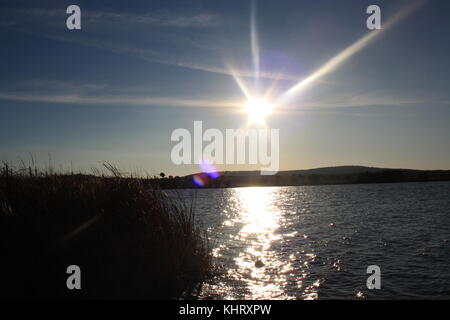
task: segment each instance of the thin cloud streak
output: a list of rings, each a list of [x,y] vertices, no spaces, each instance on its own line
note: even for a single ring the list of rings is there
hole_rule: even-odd
[[[335,102],[315,102],[295,103],[284,105],[283,111],[289,112],[297,110],[297,111],[301,111],[306,108],[329,109],[335,109],[349,107],[356,107],[379,106],[402,106],[406,105],[429,104],[449,104],[444,101],[422,100],[382,99],[359,101],[356,99],[351,99],[347,101]]]
[[[0,92],[0,100],[32,102],[58,103],[71,104],[90,104],[113,105],[130,105],[158,107],[197,107],[220,108],[240,108],[242,101],[220,101],[214,100],[181,98],[163,97],[150,97],[142,96],[138,97],[134,96],[99,96],[93,97],[74,94],[55,95],[18,93],[10,93]]]
[[[128,105],[154,107],[166,107],[219,108],[241,110],[245,101],[241,100],[230,101],[225,99],[221,100],[182,98],[165,97],[141,96],[102,95],[92,96],[80,93],[76,89],[75,92],[70,92],[63,94],[55,94],[49,93],[41,94],[25,92],[0,92],[0,100],[32,102],[37,103],[87,104],[98,105]],[[377,96],[360,95],[347,98],[337,102],[309,101],[298,103],[290,103],[283,105],[283,109],[278,109],[277,113],[281,114],[286,113],[309,111],[315,109],[319,110],[334,109],[349,107],[384,106],[399,106],[423,104],[437,104],[450,105],[450,101],[443,100],[423,99],[410,99],[390,97],[381,98]]]
[[[83,22],[87,24],[100,24],[103,26],[112,25],[121,26],[146,25],[160,27],[189,28],[202,28],[215,27],[222,24],[222,19],[218,15],[208,12],[198,12],[178,14],[171,12],[159,11],[139,14],[108,12],[104,12],[88,10],[83,10]],[[43,21],[44,17],[47,24],[52,25],[51,21],[57,21],[58,18],[63,18],[67,16],[65,10],[61,9],[26,8],[13,8],[5,10],[7,16],[6,21],[1,21],[4,23],[19,25],[24,22],[32,22]],[[12,21],[7,20],[10,13],[14,18]]]
[[[101,39],[97,39],[77,38],[58,35],[47,33],[39,33],[34,30],[30,30],[18,27],[7,27],[15,31],[29,34],[34,36],[41,37],[56,41],[69,43],[108,51],[124,55],[141,59],[150,63],[155,63],[184,68],[193,70],[230,76],[236,76],[244,78],[254,78],[255,74],[254,70],[233,69],[233,73],[225,65],[221,67],[196,63],[176,58],[165,57],[161,54],[151,50],[135,47],[121,43],[117,43]],[[273,72],[259,71],[259,78],[270,80],[278,80],[294,82],[299,81],[299,76]]]

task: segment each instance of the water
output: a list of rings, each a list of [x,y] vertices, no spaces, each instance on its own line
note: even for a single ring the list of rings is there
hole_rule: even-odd
[[[450,298],[450,182],[445,182],[428,183],[376,184],[290,187],[268,187],[186,190],[181,191],[184,197],[192,198],[195,193],[197,218],[208,230],[212,240],[216,261],[224,266],[224,272],[204,287],[203,298],[212,299],[446,299]],[[378,265],[381,269],[381,290],[369,290],[366,286],[367,277],[366,270],[369,265]],[[259,259],[264,265],[258,268],[255,264]]]

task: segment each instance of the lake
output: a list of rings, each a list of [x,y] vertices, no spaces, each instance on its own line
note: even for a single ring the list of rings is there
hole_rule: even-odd
[[[220,189],[187,189],[178,192],[189,202],[195,198],[196,218],[208,231],[215,260],[224,267],[222,274],[204,286],[202,297],[208,299],[444,299],[450,298],[450,182],[411,183],[278,187],[255,187]],[[369,290],[366,285],[367,269],[372,264],[381,268],[381,289]]]

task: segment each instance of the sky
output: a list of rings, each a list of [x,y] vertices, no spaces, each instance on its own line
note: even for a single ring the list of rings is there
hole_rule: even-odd
[[[124,171],[151,174],[183,175],[199,171],[196,165],[174,165],[170,157],[174,143],[170,141],[171,133],[178,128],[192,129],[194,120],[202,120],[204,128],[233,129],[245,126],[248,117],[241,108],[246,98],[235,78],[240,79],[256,97],[269,91],[274,110],[266,119],[267,127],[280,129],[280,171],[342,165],[359,165],[395,168],[450,169],[450,19],[450,2],[442,0],[418,1],[384,0],[308,1],[298,0],[258,1],[232,0],[136,1],[130,2],[110,0],[33,1],[7,0],[0,3],[0,159],[11,163],[30,162],[32,157],[41,167],[50,164],[58,170],[87,171],[106,160]],[[366,8],[374,3],[381,8],[382,30],[368,30]],[[81,30],[68,30],[66,8],[74,3],[81,8]],[[249,165],[223,165],[220,170],[255,169]],[[300,83],[311,78],[306,86]]]

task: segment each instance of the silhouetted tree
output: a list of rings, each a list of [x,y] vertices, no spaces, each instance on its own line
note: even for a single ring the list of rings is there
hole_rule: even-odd
[[[166,176],[165,173],[161,172],[160,175],[161,178],[164,178]]]

